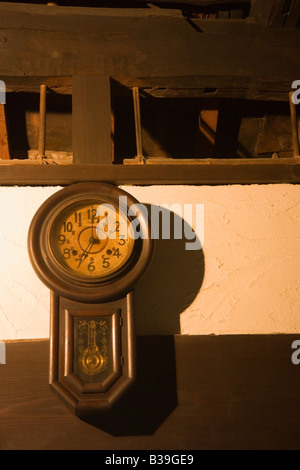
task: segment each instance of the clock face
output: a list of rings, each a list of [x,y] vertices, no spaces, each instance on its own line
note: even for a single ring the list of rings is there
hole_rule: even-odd
[[[134,246],[134,231],[127,216],[117,206],[96,199],[92,199],[74,203],[61,210],[52,223],[49,236],[50,249],[56,261],[61,268],[77,278],[89,281],[98,281],[119,272],[128,262],[133,252]]]
[[[95,303],[108,301],[119,298],[129,292],[144,273],[152,257],[153,245],[151,238],[151,230],[147,211],[139,210],[137,200],[128,193],[112,185],[94,182],[72,184],[56,192],[41,205],[33,218],[28,232],[28,251],[30,260],[37,275],[53,292],[66,298],[81,302]]]

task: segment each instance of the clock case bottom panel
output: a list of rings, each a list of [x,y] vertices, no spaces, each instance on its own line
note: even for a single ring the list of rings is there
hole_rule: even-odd
[[[132,291],[124,297],[115,301],[98,304],[82,303],[68,299],[51,292],[50,333],[50,387],[65,403],[75,415],[82,417],[109,410],[136,380],[136,363],[134,321],[134,295]]]

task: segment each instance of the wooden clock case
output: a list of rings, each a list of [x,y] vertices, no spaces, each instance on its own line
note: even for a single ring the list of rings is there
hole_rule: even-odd
[[[38,277],[50,290],[50,387],[77,416],[84,417],[110,409],[136,379],[134,317],[134,285],[146,270],[151,260],[153,248],[151,237],[150,221],[145,211],[139,212],[140,236],[136,241],[132,256],[120,271],[98,281],[88,282],[65,272],[53,258],[49,246],[49,232],[51,225],[62,209],[71,204],[86,199],[99,199],[116,205],[119,201],[119,196],[127,196],[127,208],[140,203],[129,194],[112,185],[92,182],[74,184],[58,191],[44,202],[35,214],[28,232],[28,251],[31,263]],[[91,356],[86,364],[97,370],[97,362],[100,356],[105,366],[100,373],[85,374],[78,364],[83,364],[83,360],[78,351],[78,341],[86,342],[85,351],[91,348],[91,337],[95,338],[93,348],[102,347],[103,354]],[[94,327],[94,333],[82,333],[87,326]],[[96,345],[95,337],[100,338]],[[95,334],[97,324],[99,328]]]

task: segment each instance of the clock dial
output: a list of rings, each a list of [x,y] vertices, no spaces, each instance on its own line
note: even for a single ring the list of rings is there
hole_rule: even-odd
[[[62,268],[79,278],[89,280],[98,280],[115,274],[125,266],[131,257],[134,246],[134,231],[127,216],[117,207],[99,200],[94,199],[74,203],[61,210],[51,226],[50,235],[50,248],[56,260]]]
[[[79,183],[66,187],[55,193],[43,203],[36,213],[30,225],[28,236],[28,253],[34,269],[40,279],[54,292],[73,301],[92,303],[110,301],[128,293],[144,273],[152,257],[153,244],[151,238],[151,230],[147,211],[137,210],[138,201],[132,196],[119,188],[103,183]]]

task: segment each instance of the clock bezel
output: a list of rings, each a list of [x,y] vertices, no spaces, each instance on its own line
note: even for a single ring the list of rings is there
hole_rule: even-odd
[[[76,282],[81,281],[84,283],[99,283],[103,284],[108,282],[116,276],[128,270],[130,266],[139,255],[141,247],[140,239],[135,241],[131,252],[124,265],[121,265],[120,268],[105,276],[87,277],[80,273],[77,275],[75,271],[61,263],[56,254],[53,246],[52,233],[55,229],[55,227],[64,210],[71,209],[79,203],[88,204],[92,204],[95,199],[86,199],[82,200],[80,197],[79,201],[73,202],[69,204],[63,205],[57,213],[56,212],[46,226],[46,231],[43,238],[48,241],[47,242],[44,247],[46,257],[54,270],[59,271],[64,278],[76,283]],[[100,201],[98,197],[97,204],[104,204],[108,201]],[[119,212],[121,212],[125,215],[124,211],[119,209]],[[126,216],[127,220],[131,218]],[[109,205],[112,205],[111,200]]]
[[[90,279],[81,277],[77,277],[61,266],[53,254],[50,245],[50,234],[52,226],[61,212],[73,204],[90,200],[100,200],[106,203],[119,207],[119,196],[127,196],[127,211],[131,205],[140,203],[133,196],[117,187],[106,183],[90,182],[88,183],[76,183],[59,190],[47,199],[40,207],[33,218],[28,233],[28,251],[31,263],[37,275],[44,284],[54,292],[67,298],[78,301],[95,303],[120,298],[129,292],[137,280],[141,277],[148,266],[152,256],[153,247],[149,216],[142,210],[139,215],[141,237],[134,241],[134,245],[131,255],[125,265],[119,270],[106,277]],[[122,207],[118,210],[124,211]]]

